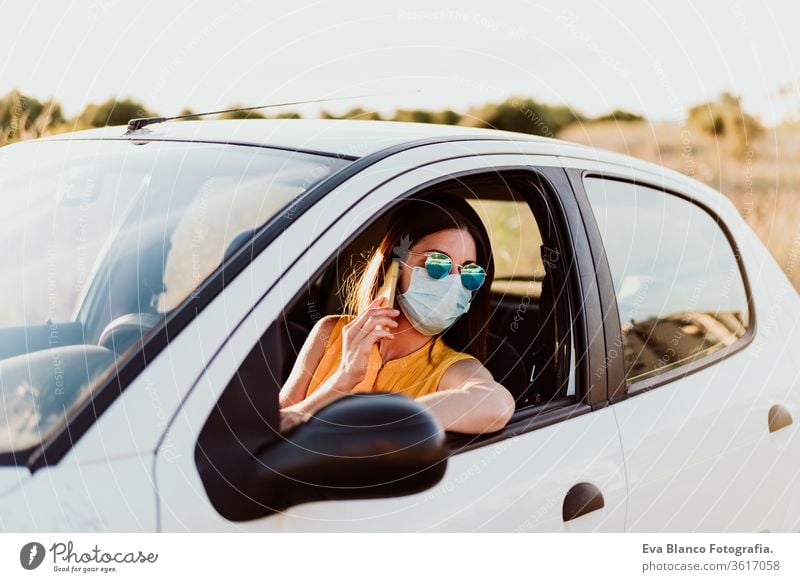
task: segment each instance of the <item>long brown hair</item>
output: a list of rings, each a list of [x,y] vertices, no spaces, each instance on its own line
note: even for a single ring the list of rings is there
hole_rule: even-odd
[[[419,239],[430,234],[451,228],[457,228],[469,232],[475,242],[477,263],[485,267],[487,274],[486,280],[472,299],[469,311],[441,334],[447,345],[455,350],[471,354],[483,363],[486,359],[488,348],[488,324],[490,313],[490,289],[494,275],[494,266],[489,239],[484,225],[477,213],[465,200],[455,195],[444,192],[440,192],[421,198],[410,199],[401,203],[390,215],[386,234],[367,262],[355,270],[346,285],[345,312],[351,315],[357,315],[366,309],[383,283],[384,277],[392,259],[399,256]],[[435,340],[428,352],[429,362]]]

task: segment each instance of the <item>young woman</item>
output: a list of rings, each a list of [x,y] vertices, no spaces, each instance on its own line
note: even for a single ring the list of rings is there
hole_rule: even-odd
[[[415,399],[432,413],[446,430],[475,434],[501,430],[514,412],[515,404],[511,392],[496,382],[482,363],[486,358],[489,314],[489,296],[494,270],[488,235],[477,213],[460,197],[443,193],[402,203],[391,215],[388,232],[348,292],[345,316],[328,316],[318,321],[301,350],[292,371],[280,393],[281,432],[288,431],[337,398],[347,394],[372,391],[400,392]],[[382,306],[382,298],[374,299],[393,258],[401,262],[396,291],[395,308]]]

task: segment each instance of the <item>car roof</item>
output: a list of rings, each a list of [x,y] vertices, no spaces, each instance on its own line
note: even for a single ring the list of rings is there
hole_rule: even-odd
[[[52,140],[65,140],[80,139],[171,140],[250,145],[319,153],[352,159],[356,159],[394,147],[421,141],[434,141],[443,142],[466,139],[499,141],[535,144],[540,153],[604,162],[646,172],[704,189],[709,194],[720,196],[717,192],[683,174],[649,162],[614,152],[558,139],[500,130],[460,126],[407,122],[330,119],[247,119],[243,120],[204,120],[155,123],[129,134],[126,126],[114,126],[54,135],[41,139]]]
[[[541,137],[511,132],[470,127],[404,122],[361,120],[318,119],[257,119],[253,120],[220,120],[167,122],[149,125],[131,134],[126,134],[126,126],[105,127],[52,136],[48,139],[135,139],[140,136],[149,139],[170,139],[243,144],[283,148],[302,151],[312,151],[355,158],[362,157],[390,147],[421,140],[460,138],[466,137],[520,141],[547,140]]]

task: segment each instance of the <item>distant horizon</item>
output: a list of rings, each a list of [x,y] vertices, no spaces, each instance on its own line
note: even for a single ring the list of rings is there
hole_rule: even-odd
[[[590,120],[602,116],[610,114],[614,111],[623,111],[643,116],[648,123],[680,123],[685,121],[689,108],[701,103],[690,104],[680,117],[653,118],[639,111],[633,111],[618,106],[592,115],[573,106],[569,103],[553,103],[537,99],[535,95],[526,95],[514,94],[498,100],[471,104],[462,109],[451,107],[412,107],[399,104],[394,106],[372,107],[361,101],[333,98],[330,103],[318,103],[295,106],[281,106],[258,112],[267,117],[273,117],[278,113],[294,112],[307,119],[318,118],[324,113],[340,116],[353,109],[361,108],[368,112],[375,112],[385,119],[400,110],[421,110],[434,112],[448,110],[464,115],[471,109],[491,104],[498,104],[515,97],[530,98],[545,105],[570,107],[574,112],[584,115]],[[195,115],[211,115],[208,112],[238,108],[254,107],[261,104],[236,102],[220,106],[214,109],[202,110],[184,106],[175,111],[164,111],[133,95],[113,96],[88,102],[76,111],[67,110],[57,96],[39,96],[15,87],[2,93],[0,97],[7,95],[9,91],[17,90],[24,96],[34,98],[43,103],[48,102],[51,97],[61,104],[63,114],[66,119],[72,119],[79,115],[87,105],[97,105],[105,102],[109,99],[125,100],[130,99],[147,107],[159,116],[170,117],[179,115],[182,110],[189,109]],[[757,112],[747,108],[743,103],[742,111],[756,116],[767,127],[773,127],[800,122],[800,116],[789,115],[772,123],[765,121]],[[293,99],[289,98],[279,102],[301,101],[301,98]]]

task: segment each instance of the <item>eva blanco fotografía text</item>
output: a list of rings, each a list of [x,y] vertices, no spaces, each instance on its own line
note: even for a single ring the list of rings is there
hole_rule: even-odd
[[[774,552],[766,545],[759,544],[739,546],[723,545],[712,543],[705,545],[698,545],[694,546],[669,543],[661,545],[653,545],[645,543],[642,548],[642,554],[723,554],[738,556],[753,554],[770,554]]]

